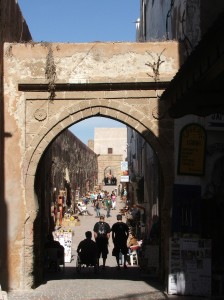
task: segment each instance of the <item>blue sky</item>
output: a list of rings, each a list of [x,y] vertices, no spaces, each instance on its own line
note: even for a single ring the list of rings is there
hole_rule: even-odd
[[[99,41],[135,41],[135,22],[139,16],[140,0],[55,0],[18,0],[22,12],[24,17],[27,22],[34,40],[36,42],[40,41],[57,42],[73,42],[77,43]]]
[[[115,128],[126,127],[126,125],[111,119],[102,117],[92,117],[88,119],[81,122],[77,123],[69,128],[78,138],[86,144],[87,144],[88,140],[94,138],[94,128]]]
[[[50,0],[18,0],[23,16],[27,23],[34,41],[39,42],[43,41],[48,42],[77,43],[86,43],[95,41],[108,42],[135,42],[135,22],[139,16],[140,0]],[[85,143],[94,137],[94,127],[124,127],[124,125],[111,119],[98,117],[96,118],[91,118],[73,125],[70,129],[77,137]]]

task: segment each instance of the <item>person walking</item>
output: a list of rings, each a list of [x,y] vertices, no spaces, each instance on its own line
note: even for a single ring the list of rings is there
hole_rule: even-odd
[[[99,261],[102,254],[103,264],[103,269],[105,269],[105,266],[108,253],[108,241],[110,237],[110,232],[111,230],[109,224],[105,222],[105,217],[104,215],[100,215],[100,219],[99,222],[95,223],[93,230],[94,232],[94,237],[97,245],[98,251],[98,267],[99,265]]]
[[[113,191],[111,195],[112,205],[112,209],[115,210],[116,210],[116,196],[114,192]]]
[[[94,196],[93,205],[95,208],[95,204],[97,200],[98,196],[97,191],[94,191]]]
[[[90,195],[90,202],[93,207],[94,205],[95,195],[93,191],[92,191]]]
[[[129,228],[127,224],[123,222],[122,221],[122,216],[123,215],[119,214],[117,216],[117,222],[113,224],[111,229],[112,233],[112,240],[114,244],[114,248],[112,254],[112,255],[116,257],[117,267],[119,271],[120,267],[119,260],[120,252],[122,253],[124,257],[123,266],[125,268],[127,268],[126,262],[127,260],[128,247],[127,246],[127,241],[129,234]]]
[[[100,217],[100,206],[101,204],[99,199],[97,199],[95,203],[95,205],[96,217]]]
[[[112,216],[110,214],[110,213],[112,206],[112,202],[110,196],[107,196],[106,201],[106,203],[104,204],[106,204],[107,218]]]

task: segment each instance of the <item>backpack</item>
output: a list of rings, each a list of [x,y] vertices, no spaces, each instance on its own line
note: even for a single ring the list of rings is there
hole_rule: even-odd
[[[100,237],[105,237],[105,236],[107,233],[106,226],[105,222],[99,222],[97,236]]]

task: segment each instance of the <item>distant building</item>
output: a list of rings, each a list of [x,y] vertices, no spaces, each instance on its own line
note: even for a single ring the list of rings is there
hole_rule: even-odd
[[[115,190],[120,183],[121,179],[121,162],[127,160],[127,128],[95,128],[94,133],[94,151],[98,156],[98,184],[102,189],[107,190],[107,187],[113,186]]]

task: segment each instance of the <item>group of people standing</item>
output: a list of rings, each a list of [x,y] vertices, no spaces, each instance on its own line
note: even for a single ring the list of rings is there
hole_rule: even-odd
[[[99,261],[102,256],[103,264],[102,268],[105,269],[106,262],[108,253],[109,253],[108,248],[109,238],[112,233],[112,239],[114,246],[112,254],[116,258],[117,268],[120,269],[120,265],[119,261],[121,253],[123,256],[123,267],[127,269],[127,261],[128,249],[127,242],[129,235],[129,228],[127,224],[122,221],[122,215],[118,213],[117,217],[117,221],[111,227],[105,220],[105,216],[100,214],[100,218],[98,222],[96,222],[93,229],[95,242],[92,239],[92,235],[91,231],[86,231],[86,239],[80,242],[77,249],[78,255],[80,255],[82,261],[85,263],[86,261],[91,262],[92,265],[96,263],[99,267]]]
[[[108,193],[99,193],[97,196],[97,198],[95,202],[94,200],[94,205],[96,213],[96,217],[100,217],[101,213],[101,210],[104,209],[106,210],[106,218],[111,217],[111,209],[114,210],[116,210],[116,196],[114,192],[112,192],[111,195]]]

